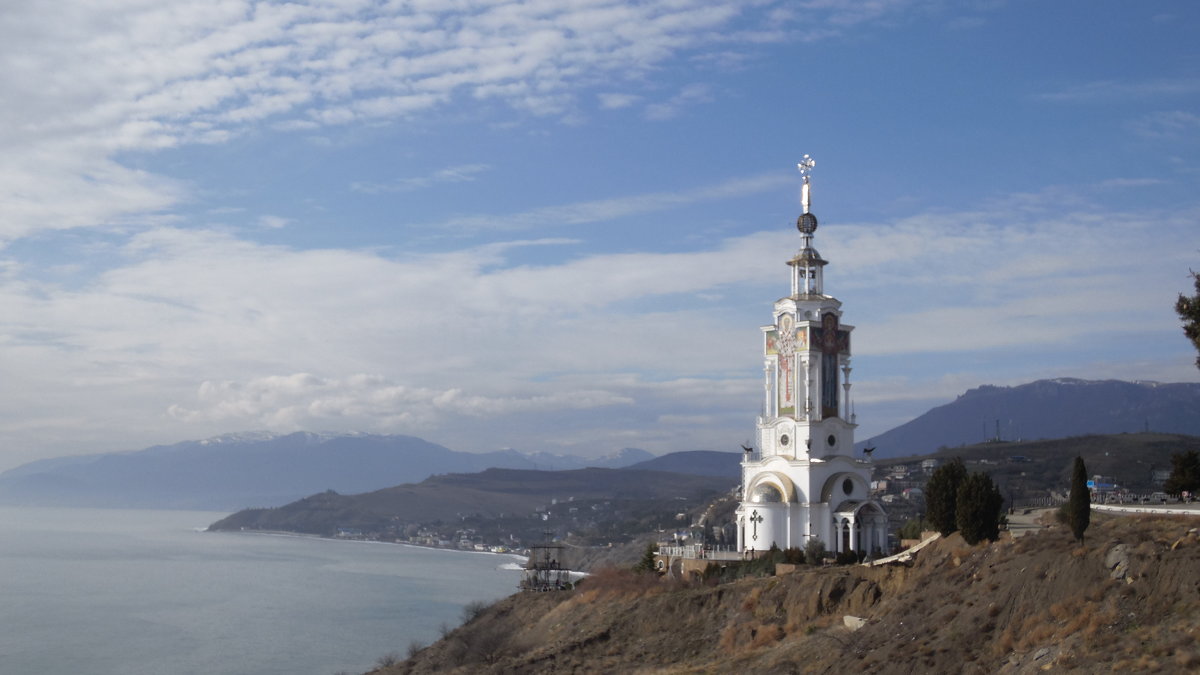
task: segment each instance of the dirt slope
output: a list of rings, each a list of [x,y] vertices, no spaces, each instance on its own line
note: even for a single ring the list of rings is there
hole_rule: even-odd
[[[1097,516],[1084,545],[1078,547],[1062,528],[970,548],[956,534],[924,550],[912,567],[809,569],[775,578],[751,579],[718,586],[671,584],[614,571],[597,574],[575,592],[516,595],[501,601],[408,661],[376,673],[554,673],[576,672],[698,673],[721,672],[800,673],[882,672],[895,673],[1171,672],[1200,670],[1200,552],[1195,519]],[[845,615],[865,618],[867,624],[854,632],[845,626]]]

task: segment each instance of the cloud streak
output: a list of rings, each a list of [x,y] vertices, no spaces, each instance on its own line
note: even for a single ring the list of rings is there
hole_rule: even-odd
[[[394,192],[406,192],[424,189],[440,184],[469,182],[475,180],[476,174],[490,170],[490,166],[486,164],[467,164],[440,169],[428,175],[404,178],[398,179],[391,183],[371,183],[357,182],[350,184],[353,190],[369,194],[376,194]]]
[[[570,3],[498,3],[482,0],[447,3],[301,2],[282,4],[242,0],[185,7],[138,3],[68,2],[51,15],[32,2],[10,3],[0,21],[0,88],[9,100],[23,103],[0,110],[0,224],[0,237],[11,240],[38,231],[122,222],[169,208],[186,196],[178,184],[113,163],[117,153],[150,152],[192,144],[221,144],[262,125],[297,130],[406,118],[455,103],[497,101],[538,115],[567,114],[578,105],[578,94],[597,82],[632,81],[665,60],[729,37],[718,32],[735,22],[766,22],[758,1],[657,0],[634,4],[609,0],[586,0]],[[363,191],[409,190],[469,177],[482,169],[472,165],[389,184],[361,184]]]
[[[569,244],[568,240],[513,241],[438,253],[392,257],[373,250],[302,249],[253,243],[224,232],[159,227],[137,234],[114,257],[118,264],[77,289],[36,280],[40,271],[11,264],[0,280],[1,376],[13,385],[0,395],[0,409],[21,410],[20,418],[0,415],[0,432],[22,439],[66,426],[86,435],[125,425],[192,438],[237,427],[352,429],[420,433],[478,448],[479,441],[454,419],[505,420],[508,436],[533,443],[552,418],[597,443],[622,442],[669,450],[690,439],[705,448],[705,433],[740,429],[757,404],[760,388],[757,325],[768,321],[770,301],[787,287],[782,263],[799,244],[794,230],[743,234],[693,252],[596,254],[538,265],[512,263],[511,255],[530,246]],[[1168,301],[1182,284],[1169,270],[1188,268],[1195,212],[1038,213],[1033,196],[1026,221],[1013,222],[1012,211],[930,212],[888,222],[828,225],[816,240],[828,260],[827,288],[847,304],[847,321],[855,325],[855,359],[871,359],[880,379],[855,385],[863,401],[892,400],[887,363],[938,353],[951,374],[958,351],[978,362],[995,353],[1008,377],[1017,377],[1003,355],[1014,350],[1120,342],[1135,329],[1170,340],[1178,330]],[[1140,276],[1130,285],[1112,265],[1114,249]],[[92,411],[67,424],[61,410]],[[601,429],[587,411],[602,410],[608,427]]]
[[[584,410],[633,403],[631,398],[603,391],[574,390],[546,395],[524,396],[495,396],[473,395],[456,388],[442,390],[408,387],[387,381],[384,377],[361,374],[340,378],[321,378],[306,372],[283,376],[273,375],[245,381],[205,381],[198,388],[194,408],[174,403],[168,410],[169,416],[187,423],[212,423],[245,425],[277,431],[288,431],[337,426],[368,430],[393,431],[398,428],[412,430],[431,429],[454,418],[491,418],[534,411],[545,414],[566,410]]]
[[[427,226],[435,229],[514,230],[586,224],[665,211],[689,205],[761,193],[794,184],[796,179],[776,172],[732,179],[713,185],[672,192],[660,192],[550,206],[512,214],[465,215]]]

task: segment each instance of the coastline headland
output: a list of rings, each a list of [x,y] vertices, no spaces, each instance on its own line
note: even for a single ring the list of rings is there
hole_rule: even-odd
[[[1003,673],[1133,671],[1193,671],[1200,666],[1200,600],[1193,591],[1200,583],[1200,519],[1191,516],[1107,515],[1097,511],[1083,544],[1075,541],[1067,529],[1048,520],[1040,531],[970,547],[956,534],[934,541],[907,564],[880,566],[801,567],[794,572],[719,584],[674,582],[615,569],[597,572],[572,591],[516,594],[482,610],[431,646],[412,650],[409,660],[372,671],[379,675],[406,673],[695,672],[864,672]]]

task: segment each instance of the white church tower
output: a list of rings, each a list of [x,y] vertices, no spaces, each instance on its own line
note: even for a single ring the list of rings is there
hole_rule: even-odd
[[[842,303],[823,291],[823,270],[827,263],[811,244],[818,220],[810,211],[810,174],[815,163],[807,154],[799,165],[803,180],[801,191],[802,214],[796,224],[802,236],[802,249],[787,263],[791,270],[791,294],[774,302],[773,323],[763,327],[764,381],[763,413],[757,420],[757,450],[747,448],[742,464],[742,501],[736,513],[739,552],[764,551],[772,546],[804,548],[810,539],[820,539],[827,550],[837,553],[849,550],[871,554],[887,549],[887,517],[881,506],[870,499],[870,460],[853,457],[855,417],[850,404],[851,334],[853,327],[842,323]]]

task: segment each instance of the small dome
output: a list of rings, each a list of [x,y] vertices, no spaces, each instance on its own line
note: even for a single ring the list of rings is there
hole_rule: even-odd
[[[818,227],[818,222],[816,217],[811,213],[804,213],[797,219],[797,227],[800,232],[805,235],[812,235]]]
[[[823,266],[827,264],[816,249],[810,246],[806,246],[798,252],[791,262],[794,265],[800,265],[806,267]]]
[[[780,503],[783,501],[781,492],[774,485],[764,484],[755,488],[752,497],[752,501],[756,503]]]

